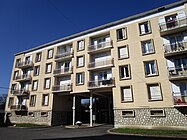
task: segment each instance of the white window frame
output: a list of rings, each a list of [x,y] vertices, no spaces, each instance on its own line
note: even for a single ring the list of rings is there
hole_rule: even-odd
[[[43,94],[42,101],[42,106],[48,106],[49,104],[49,94]]]
[[[35,91],[38,89],[38,80],[35,80],[33,81],[32,90]]]
[[[30,105],[29,103],[30,107],[34,107],[36,104],[36,95],[31,95],[30,98]]]
[[[116,32],[117,41],[118,41],[122,40],[127,39],[127,28],[125,27],[123,28],[117,29]],[[120,31],[121,33],[122,36],[120,38]]]
[[[131,78],[130,69],[130,65],[128,64],[126,65],[124,65],[119,67],[120,73],[120,79],[127,79]],[[122,74],[122,70],[123,68],[123,72]],[[124,75],[124,77],[121,76]],[[127,70],[126,71],[126,69],[127,69]],[[128,71],[128,72],[127,73],[127,71]]]
[[[161,84],[159,83],[149,83],[151,84],[147,84],[148,99],[150,101],[159,101],[163,99],[162,97]],[[153,91],[154,90],[156,91]]]
[[[81,40],[77,42],[77,51],[80,51],[85,49],[85,41],[83,40]]]
[[[140,35],[144,35],[150,33],[151,33],[151,29],[150,22],[148,21],[144,21],[146,22],[139,23],[139,27]],[[146,28],[149,30],[147,31],[146,32]],[[147,26],[147,27],[146,27],[146,26]]]
[[[151,39],[149,40],[141,41],[141,45],[142,53],[143,55],[150,54],[155,52],[154,47],[153,40]]]
[[[79,56],[77,57],[77,67],[83,67],[84,66],[84,56]],[[82,60],[81,59],[82,59]],[[80,60],[81,60],[81,61]],[[81,62],[82,61],[82,62]]]
[[[35,66],[34,69],[34,76],[38,76],[40,71],[40,66],[38,65],[39,66]]]
[[[40,52],[38,53],[36,53],[35,63],[36,62],[40,62],[41,60],[42,53]]]
[[[131,86],[127,86],[121,87],[121,100],[122,104],[124,102],[133,102],[133,97],[132,86],[130,85]],[[123,92],[126,90],[123,89],[127,89],[130,90],[126,92],[130,92],[131,93],[127,93]],[[126,95],[125,96],[125,94],[126,94]]]
[[[157,62],[156,60],[153,60],[149,61],[144,61],[145,75],[148,76],[153,76],[158,75]],[[154,71],[153,69],[154,67]]]
[[[50,89],[51,79],[52,78],[45,78],[44,83],[44,89]]]
[[[118,47],[118,59],[122,59],[129,58],[129,56],[128,45],[126,45],[124,46]],[[124,54],[120,54],[123,52],[124,52]],[[123,49],[124,49],[124,50],[123,51]]]
[[[76,76],[76,84],[79,85],[83,85],[84,83],[84,73],[83,72],[81,73],[77,73]]]
[[[49,49],[47,52],[47,59],[49,59],[53,58],[53,52],[54,50],[53,49]]]
[[[47,63],[46,66],[46,73],[51,73],[52,71],[52,63]]]

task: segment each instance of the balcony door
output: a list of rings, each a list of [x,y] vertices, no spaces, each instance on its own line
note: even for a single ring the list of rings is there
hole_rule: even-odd
[[[183,42],[182,44],[183,39],[182,35],[176,35],[178,36],[173,36],[169,38],[170,43],[171,47],[171,50],[173,51],[176,50],[174,51],[179,50],[177,49],[183,47]]]

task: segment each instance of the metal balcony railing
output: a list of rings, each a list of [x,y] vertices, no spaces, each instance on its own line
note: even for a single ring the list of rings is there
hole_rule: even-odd
[[[174,106],[175,105],[187,105],[187,94],[175,93],[173,93]]]
[[[10,108],[10,110],[19,111],[27,111],[28,109],[26,105],[11,105]]]
[[[74,53],[73,49],[72,51],[61,53],[57,53],[55,56],[56,61],[58,59],[62,59],[70,57],[74,56],[73,55],[73,51]]]
[[[19,62],[16,66],[18,68],[24,68],[33,67],[33,65],[34,65],[32,61],[21,61],[23,62]]]
[[[187,17],[182,17],[184,18],[178,18],[178,19],[167,22],[164,22],[159,24],[160,32],[168,31],[169,30],[176,29],[182,27],[187,26]]]
[[[88,64],[88,68],[91,68],[89,69],[93,68],[102,67],[111,65],[112,67],[114,64],[114,60],[112,57],[111,59],[103,60],[105,61],[92,62]]]
[[[183,66],[185,67],[168,67],[169,77],[172,78],[182,78],[187,77],[187,66]]]
[[[30,91],[25,89],[22,89],[18,90],[12,90],[12,94],[16,96],[21,96],[21,95],[25,96],[29,95]]]
[[[14,80],[19,81],[28,81],[32,80],[32,79],[31,75],[27,74],[22,74],[24,75],[20,75],[16,76]]]
[[[72,89],[72,84],[65,84],[63,85],[54,85],[52,88],[53,91],[56,92],[62,92],[71,91]]]
[[[89,88],[97,88],[110,87],[115,86],[115,78],[111,78],[109,79],[101,80],[97,80],[89,81],[88,84]]]
[[[90,52],[102,49],[110,47],[112,47],[112,41],[108,41],[106,42],[102,42],[94,45],[90,45],[88,48],[88,52]]]
[[[66,67],[68,68],[55,69],[53,72],[54,75],[57,76],[55,75],[60,75],[71,74],[73,71],[73,67]]]
[[[180,52],[187,50],[187,42],[185,41],[181,42],[179,42],[168,44],[164,44],[165,54],[171,53]]]

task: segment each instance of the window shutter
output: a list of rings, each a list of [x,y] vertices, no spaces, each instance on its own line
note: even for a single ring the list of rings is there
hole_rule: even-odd
[[[123,47],[119,49],[120,58],[124,58],[128,57],[128,54],[127,47]]]
[[[45,95],[44,98],[44,105],[48,105],[48,95]]]
[[[154,86],[150,86],[150,91],[152,101],[153,100],[161,99],[161,94],[159,85],[152,85]]]
[[[185,18],[185,12],[183,11],[179,11],[178,14],[178,19],[182,19]]]
[[[132,101],[132,97],[131,88],[130,87],[128,88],[124,88],[123,91],[124,97],[124,101]]]
[[[141,34],[145,34],[145,25],[143,24],[140,25]]]

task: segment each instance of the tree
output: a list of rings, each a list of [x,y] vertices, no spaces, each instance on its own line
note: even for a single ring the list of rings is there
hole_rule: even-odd
[[[1,94],[0,97],[0,109],[4,109],[5,107],[6,102],[7,94]]]

